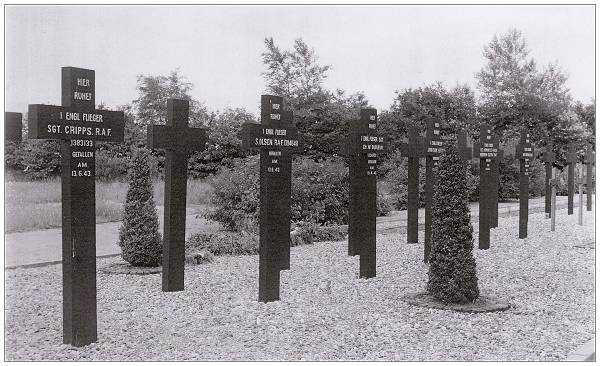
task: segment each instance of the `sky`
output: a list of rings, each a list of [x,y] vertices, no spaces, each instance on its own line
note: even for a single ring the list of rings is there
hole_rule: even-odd
[[[365,93],[372,106],[380,110],[389,109],[397,90],[415,88],[441,80],[450,88],[460,83],[476,88],[475,73],[484,67],[483,46],[510,28],[520,29],[528,43],[530,54],[540,66],[556,61],[569,76],[567,85],[574,99],[588,103],[595,95],[595,10],[593,6],[522,5],[510,6],[473,5],[469,6],[440,5],[418,6],[199,6],[5,6],[5,110],[26,113],[28,104],[60,104],[60,67],[71,66],[96,70],[96,104],[102,102],[111,108],[131,102],[137,97],[136,82],[138,75],[166,75],[177,68],[194,86],[192,96],[206,105],[211,112],[229,107],[242,107],[257,115],[261,96],[266,93],[261,55],[265,37],[273,37],[277,45],[284,49],[291,49],[296,38],[302,38],[318,55],[319,63],[333,66],[325,82],[325,88]]]

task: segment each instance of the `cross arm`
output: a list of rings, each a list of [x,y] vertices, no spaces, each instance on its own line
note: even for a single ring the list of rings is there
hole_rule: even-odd
[[[187,127],[179,129],[171,126],[159,125],[149,125],[147,128],[147,144],[150,149],[162,149],[190,153],[196,151],[200,151],[205,149],[208,140],[206,130],[201,128],[191,128]]]
[[[89,109],[76,109],[67,107],[37,104],[30,104],[28,110],[28,129],[29,133],[28,138],[35,139],[60,139],[64,140],[81,139],[110,142],[122,142],[124,139],[124,113],[121,111],[112,111]]]
[[[303,142],[298,133],[298,130],[290,124],[267,124],[245,123],[242,126],[242,147],[244,150],[255,149],[282,150],[287,150],[291,152],[300,152],[303,147]]]

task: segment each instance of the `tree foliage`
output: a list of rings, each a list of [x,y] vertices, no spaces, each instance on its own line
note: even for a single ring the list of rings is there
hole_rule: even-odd
[[[157,213],[153,195],[153,187],[150,179],[149,152],[144,149],[138,149],[135,153],[130,165],[128,178],[129,184],[124,205],[123,220],[119,232],[119,239],[118,243],[121,248],[122,258],[134,266],[147,266],[154,267],[160,264],[162,256],[162,244]]]
[[[466,163],[460,158],[454,145],[449,143],[446,148],[446,152],[440,159],[437,170],[438,178],[435,183],[432,210],[432,249],[430,255],[428,290],[431,295],[437,299],[446,303],[464,303],[473,301],[479,297],[478,281],[476,271],[476,264],[473,254],[473,230],[470,220],[469,204],[466,177]]]

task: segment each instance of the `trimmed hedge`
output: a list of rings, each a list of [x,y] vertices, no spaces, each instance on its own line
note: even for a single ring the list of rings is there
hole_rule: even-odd
[[[436,180],[432,208],[432,249],[430,253],[428,290],[433,297],[445,303],[464,303],[473,301],[479,297],[478,283],[475,260],[473,256],[473,230],[470,220],[469,204],[466,177],[466,163],[459,158],[455,147],[448,145],[445,153],[440,159],[438,169],[439,179]]]
[[[148,163],[149,151],[140,148],[135,154],[131,162],[128,176],[129,185],[124,206],[123,220],[119,232],[119,245],[122,251],[122,258],[134,266],[145,266],[152,267],[160,265],[162,257],[162,240],[159,231],[159,223],[153,195],[153,188],[150,179],[150,167]]]

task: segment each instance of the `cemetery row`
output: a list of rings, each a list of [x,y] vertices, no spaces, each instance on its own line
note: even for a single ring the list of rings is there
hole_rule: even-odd
[[[29,139],[60,139],[62,156],[63,268],[63,342],[81,346],[97,341],[95,189],[95,141],[122,142],[124,133],[123,112],[95,110],[95,75],[93,70],[65,67],[62,71],[62,106],[53,106],[34,104],[29,106]],[[283,97],[263,95],[261,99],[261,124],[244,124],[243,129],[243,148],[260,150],[260,188],[258,301],[269,302],[280,299],[280,271],[290,269],[290,218],[292,155],[302,150],[302,138],[292,124],[293,113],[284,109]],[[415,128],[410,129],[403,152],[408,158],[408,220],[407,243],[417,242],[418,174],[418,159],[426,158],[426,198],[423,261],[428,263],[431,249],[433,189],[436,183],[438,162],[449,144],[457,144],[460,157],[464,162],[477,157],[480,161],[480,190],[479,249],[490,249],[490,228],[498,226],[498,159],[502,154],[497,137],[490,126],[482,125],[479,141],[468,147],[466,133],[461,131],[451,136],[436,120],[428,120],[424,139]],[[166,149],[164,226],[162,288],[166,292],[184,290],[185,234],[185,212],[188,154],[204,149],[207,138],[205,129],[188,127],[189,101],[170,99],[167,106],[168,116],[166,126],[148,125],[147,138],[150,149]],[[349,188],[348,255],[359,256],[359,277],[370,278],[376,277],[376,232],[377,166],[381,154],[387,150],[385,137],[377,135],[377,110],[362,108],[360,118],[351,124],[352,130],[345,147],[349,166]],[[527,131],[523,131],[516,153],[521,163],[521,197],[519,224],[519,238],[527,238],[528,204],[528,167],[535,154]],[[547,200],[555,196],[555,180],[551,179],[554,156],[551,148],[543,154],[547,169]],[[569,157],[569,215],[573,212],[575,152],[571,146]],[[589,149],[585,159],[588,167],[588,210],[591,210],[591,186],[593,154]],[[555,228],[555,204],[553,198],[546,207],[552,221],[551,230]],[[19,138],[15,134],[7,133],[6,137]]]
[[[161,292],[161,274],[139,275],[115,275],[98,270],[98,341],[85,347],[62,346],[61,299],[61,265],[6,270],[5,356],[7,360],[149,361],[170,360],[299,360],[477,361],[560,361],[594,335],[594,249],[583,246],[594,242],[594,212],[584,212],[584,226],[577,226],[577,215],[568,216],[566,208],[558,210],[556,232],[550,232],[544,213],[531,213],[529,220],[530,237],[518,240],[518,216],[500,217],[498,228],[491,230],[491,249],[474,251],[480,288],[484,294],[508,300],[512,308],[498,313],[464,313],[413,306],[400,300],[403,295],[423,290],[428,278],[428,266],[423,263],[422,244],[409,244],[396,233],[377,234],[377,277],[368,280],[355,278],[359,258],[346,256],[347,241],[326,242],[290,248],[292,271],[282,271],[281,300],[267,303],[255,301],[258,288],[258,257],[254,255],[216,257],[212,262],[186,267],[184,292]],[[103,268],[120,263],[121,258],[99,258],[98,267]],[[419,243],[423,242],[425,232],[419,231]],[[474,225],[474,237],[476,241],[478,228]]]

